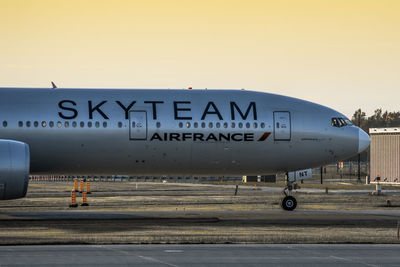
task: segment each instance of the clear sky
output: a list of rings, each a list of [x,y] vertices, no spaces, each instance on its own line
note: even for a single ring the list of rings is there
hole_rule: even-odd
[[[256,90],[288,95],[316,102],[337,109],[350,117],[357,108],[361,108],[371,115],[378,106],[391,111],[400,111],[400,0],[317,0],[313,1],[237,0],[158,0],[113,0],[109,1],[95,0],[0,0],[0,86],[50,87],[50,81],[54,81],[59,87],[146,88],[226,88]]]

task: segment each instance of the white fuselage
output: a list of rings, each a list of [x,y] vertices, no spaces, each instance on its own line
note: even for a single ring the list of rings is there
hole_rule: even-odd
[[[46,174],[79,174],[180,175],[255,175],[290,171],[323,165],[332,162],[339,161],[358,153],[365,145],[360,145],[360,129],[354,126],[336,127],[332,126],[332,118],[344,118],[342,114],[323,106],[294,98],[271,94],[239,90],[171,90],[69,89],[1,88],[0,93],[0,138],[26,142],[30,147],[31,173]]]

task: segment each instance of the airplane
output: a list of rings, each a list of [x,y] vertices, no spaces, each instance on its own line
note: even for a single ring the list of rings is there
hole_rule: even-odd
[[[242,90],[156,89],[61,89],[53,85],[53,88],[0,88],[0,199],[17,199],[26,195],[30,175],[112,175],[197,176],[223,176],[262,175],[290,172],[341,161],[365,150],[370,142],[368,134],[354,125],[343,114],[322,105],[286,96],[261,92]],[[291,191],[297,189],[295,181],[288,179],[282,206],[286,210],[294,210],[298,204]]]

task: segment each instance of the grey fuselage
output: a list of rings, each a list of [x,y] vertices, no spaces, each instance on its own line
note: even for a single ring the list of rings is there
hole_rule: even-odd
[[[354,126],[332,127],[332,118],[345,116],[331,109],[314,103],[280,95],[242,90],[221,90],[83,89],[0,88],[0,139],[16,140],[27,143],[30,149],[31,174],[105,175],[110,174],[133,175],[188,175],[199,176],[256,175],[290,171],[319,166],[345,159],[359,152],[359,128]]]

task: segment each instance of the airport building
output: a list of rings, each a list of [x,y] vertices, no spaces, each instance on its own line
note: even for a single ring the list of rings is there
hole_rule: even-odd
[[[370,149],[370,182],[374,183],[378,182],[376,177],[380,177],[380,183],[400,183],[400,127],[398,128],[370,128],[369,131],[371,140]]]

